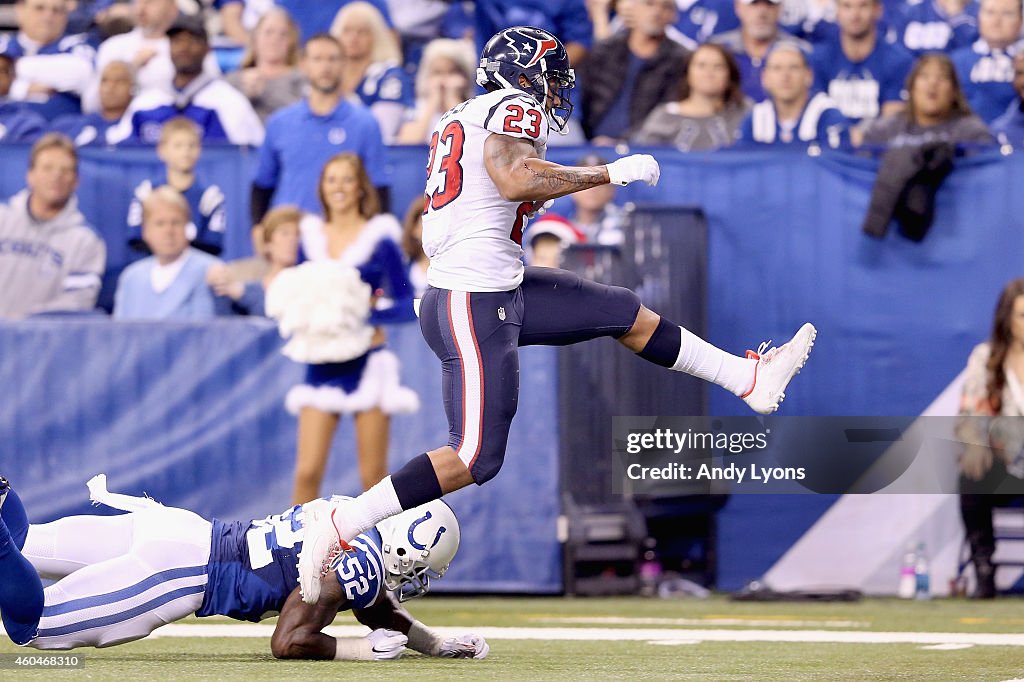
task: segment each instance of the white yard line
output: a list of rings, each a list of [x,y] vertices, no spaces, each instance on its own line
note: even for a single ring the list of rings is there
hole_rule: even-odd
[[[786,617],[718,617],[696,618],[632,617],[611,616],[607,617],[563,617],[542,616],[529,618],[532,622],[553,624],[632,625],[636,626],[647,625],[702,626],[738,626],[780,628],[804,627],[829,628],[865,628],[870,626],[870,622],[866,621],[819,619],[790,619]]]
[[[842,632],[819,630],[752,630],[581,628],[466,627],[460,628],[440,627],[435,629],[444,636],[457,636],[471,631],[491,640],[627,641],[688,642],[767,642],[936,645],[962,644],[1024,647],[1024,634],[983,633],[917,632]],[[274,628],[272,624],[233,624],[211,625],[171,624],[155,631],[150,637],[197,637],[270,638]],[[334,637],[356,637],[365,635],[367,631],[362,625],[328,627],[325,632]]]

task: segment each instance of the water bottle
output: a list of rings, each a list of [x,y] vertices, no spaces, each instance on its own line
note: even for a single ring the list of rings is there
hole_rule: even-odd
[[[661,577],[662,569],[661,565],[654,550],[656,542],[653,538],[648,538],[645,542],[645,549],[641,563],[639,572],[640,580],[640,591],[643,596],[653,596],[657,595],[658,585]]]
[[[905,599],[911,599],[915,596],[916,590],[916,556],[913,545],[908,545],[903,561],[900,572],[900,577],[898,587],[898,597]]]
[[[915,598],[919,600],[926,600],[931,598],[930,589],[929,565],[925,545],[923,542],[918,545],[916,553],[916,560],[914,565],[915,585]]]

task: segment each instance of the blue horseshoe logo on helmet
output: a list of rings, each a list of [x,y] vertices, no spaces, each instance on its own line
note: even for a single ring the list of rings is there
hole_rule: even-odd
[[[410,545],[416,549],[421,550],[428,549],[426,545],[417,542],[414,536],[414,532],[417,526],[426,521],[430,520],[432,516],[428,510],[424,516],[412,522],[409,527],[407,536]],[[446,530],[445,526],[440,526],[433,541],[430,545],[429,548],[435,547]]]

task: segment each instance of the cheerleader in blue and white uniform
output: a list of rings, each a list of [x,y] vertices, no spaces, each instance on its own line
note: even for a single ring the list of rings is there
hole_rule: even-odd
[[[318,191],[325,218],[306,214],[300,225],[300,262],[332,260],[356,269],[371,291],[372,301],[368,322],[374,329],[364,330],[369,337],[369,350],[350,360],[307,365],[305,384],[294,387],[287,396],[286,408],[299,417],[297,459],[293,503],[299,504],[318,498],[332,442],[341,415],[354,414],[360,476],[363,487],[368,488],[386,476],[390,415],[415,411],[420,404],[414,391],[400,385],[398,357],[384,347],[385,333],[380,325],[414,320],[411,289],[398,241],[402,231],[395,217],[381,212],[378,196],[358,156],[345,152],[331,158],[322,169]]]

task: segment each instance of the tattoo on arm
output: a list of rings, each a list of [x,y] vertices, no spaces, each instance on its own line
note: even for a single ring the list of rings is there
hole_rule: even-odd
[[[569,193],[594,186],[608,183],[607,175],[598,167],[565,167],[535,168],[524,159],[523,165],[527,172],[531,174],[538,187],[552,194],[560,194]]]
[[[489,137],[486,143],[486,165],[492,178],[502,191],[502,195],[514,201],[544,201],[610,182],[604,166],[586,167],[567,167],[539,158],[536,150],[529,141],[495,134]]]

